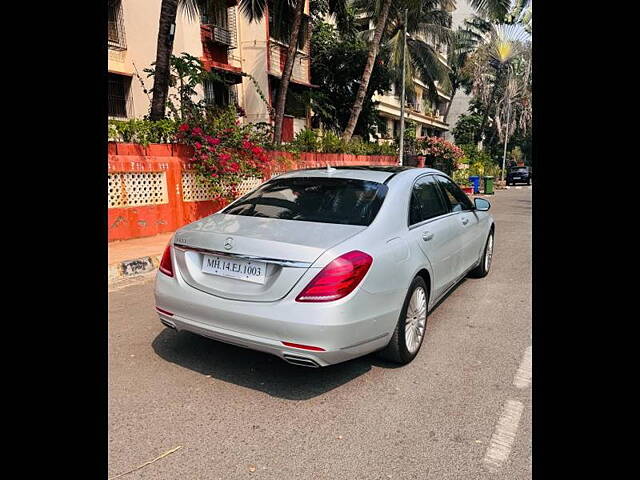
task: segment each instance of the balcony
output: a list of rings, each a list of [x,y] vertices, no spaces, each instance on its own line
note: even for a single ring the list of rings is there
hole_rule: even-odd
[[[281,77],[285,66],[288,51],[288,47],[283,43],[271,38],[269,43],[270,69],[269,73],[279,78]],[[298,49],[293,66],[291,80],[294,82],[307,85],[310,84],[310,56],[305,52]]]
[[[220,10],[214,10],[213,13],[204,12],[201,16],[201,29],[203,34],[203,38],[214,44],[223,46],[230,49],[237,48],[237,34],[236,11],[234,7]]]
[[[215,44],[225,46],[228,48],[237,48],[235,35],[228,29],[215,25],[210,24],[208,25],[206,24],[202,26],[205,33],[205,37],[210,41]]]

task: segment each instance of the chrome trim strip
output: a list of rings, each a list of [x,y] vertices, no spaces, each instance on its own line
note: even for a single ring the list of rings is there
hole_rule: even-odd
[[[220,256],[248,260],[252,260],[264,262],[292,268],[308,268],[313,264],[310,262],[305,262],[270,258],[250,255],[216,251],[214,250],[174,243],[173,246],[178,249],[183,250],[188,250]]]

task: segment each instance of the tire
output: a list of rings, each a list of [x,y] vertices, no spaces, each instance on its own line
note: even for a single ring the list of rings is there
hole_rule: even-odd
[[[489,272],[491,265],[493,253],[494,237],[494,231],[492,230],[489,234],[487,238],[481,259],[479,265],[470,272],[469,276],[473,278],[482,278],[487,276]],[[489,256],[487,260],[487,255]]]
[[[417,356],[425,337],[428,312],[429,292],[425,282],[422,277],[416,276],[412,282],[409,288],[397,323],[389,343],[384,349],[378,352],[378,356],[384,359],[401,364],[408,364]],[[424,308],[417,311],[411,302],[415,294],[414,302],[419,302]],[[407,312],[411,313],[414,312],[419,313],[411,320],[407,320]],[[413,330],[407,335],[407,327],[408,323],[415,326]],[[406,345],[409,340],[409,347]],[[418,292],[422,290],[422,295]],[[420,313],[423,309],[425,313]]]

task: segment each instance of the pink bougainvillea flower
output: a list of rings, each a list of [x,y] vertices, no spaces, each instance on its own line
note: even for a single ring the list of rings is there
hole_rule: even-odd
[[[222,142],[221,141],[219,138],[215,137],[210,137],[209,136],[208,141],[211,145],[218,145]]]
[[[247,149],[247,150],[252,148],[253,146],[254,145],[250,142],[246,140],[242,142],[242,148]]]
[[[232,162],[234,163],[231,163],[230,167],[229,167],[231,171],[235,172],[239,171],[240,167],[238,163],[236,162]]]
[[[197,135],[201,135],[202,133],[202,129],[199,127],[197,127],[192,130],[193,135],[194,134]]]
[[[223,153],[218,156],[218,159],[219,157],[220,161],[225,162],[230,160],[231,159],[231,155],[227,153]]]
[[[254,146],[251,150],[255,155],[258,155],[262,153],[263,152],[262,148],[258,146]]]
[[[200,150],[202,148],[202,144],[198,142],[194,142],[196,143],[194,145],[196,149]]]
[[[179,127],[179,131],[182,132],[188,131],[189,129],[189,125],[185,123],[186,124],[181,124]]]
[[[218,175],[217,173],[211,173],[211,177],[215,178],[219,176]]]

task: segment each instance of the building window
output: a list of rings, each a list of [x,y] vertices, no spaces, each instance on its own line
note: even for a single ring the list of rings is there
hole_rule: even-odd
[[[226,29],[228,28],[228,22],[227,9],[219,7],[215,5],[211,5],[210,2],[205,2],[201,7],[201,24],[206,25],[214,25]]]
[[[127,118],[130,111],[129,105],[131,78],[126,76],[109,73],[108,76],[108,113],[109,117],[122,118]]]
[[[269,12],[269,33],[270,37],[288,46],[291,33],[291,25],[287,23],[274,22],[274,15],[280,15],[281,17],[293,19],[295,12],[293,7],[285,5],[281,11],[276,11],[272,0],[268,0]],[[298,40],[297,49],[306,53],[311,31],[309,24],[309,17],[304,13],[301,22]]]
[[[218,82],[208,80],[204,82],[205,98],[205,102],[209,105],[214,106],[225,107],[231,104],[235,104],[236,102],[234,87]]]
[[[108,47],[116,49],[126,49],[126,43],[123,19],[121,0],[108,0]]]

